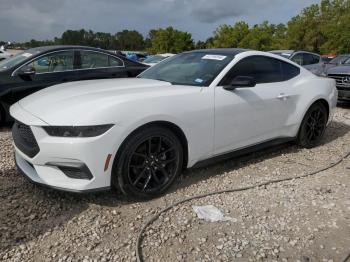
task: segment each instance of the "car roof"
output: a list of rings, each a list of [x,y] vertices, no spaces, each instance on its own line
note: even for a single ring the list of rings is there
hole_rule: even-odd
[[[43,52],[59,50],[76,49],[84,49],[88,50],[101,51],[110,53],[112,53],[107,50],[91,47],[87,46],[73,45],[55,45],[51,46],[45,46],[37,47],[29,49],[27,50],[32,50],[38,52]]]
[[[272,50],[268,52],[273,53],[283,53],[292,55],[293,54],[302,52],[300,53],[307,53],[316,55],[320,56],[319,54],[314,52],[302,50]]]
[[[234,56],[240,53],[248,51],[253,51],[249,49],[233,48],[214,48],[212,49],[201,49],[185,52],[188,53],[207,53],[221,55],[234,55]]]
[[[268,52],[275,53],[293,53],[296,51],[294,50],[272,50]]]

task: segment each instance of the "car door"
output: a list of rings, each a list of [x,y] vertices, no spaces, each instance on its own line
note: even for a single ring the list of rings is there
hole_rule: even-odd
[[[277,59],[262,56],[253,56],[243,59],[235,64],[215,89],[215,117],[214,154],[221,154],[249,146],[283,136],[286,131],[286,125],[288,117],[295,109],[295,104],[296,94],[292,93],[291,83],[288,78],[284,76],[284,72],[289,65],[295,68],[294,76],[300,73],[300,69]],[[230,91],[223,88],[225,85],[229,85],[237,76],[246,76],[253,77],[257,83],[254,87],[246,88],[237,87],[236,89]]]
[[[128,77],[123,60],[117,57],[106,54],[106,53],[89,50],[79,50],[79,60],[78,65],[79,69],[78,72],[78,76],[80,80],[102,79],[111,78],[115,78]]]
[[[12,77],[16,78],[12,90],[13,102],[17,101],[37,91],[50,86],[62,83],[76,80],[76,75],[74,69],[75,64],[74,61],[74,50],[66,50],[64,51],[56,51],[40,56],[24,65],[14,72]]]

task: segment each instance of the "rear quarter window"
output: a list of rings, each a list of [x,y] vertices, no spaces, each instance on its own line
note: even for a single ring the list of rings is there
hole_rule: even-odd
[[[291,79],[299,75],[300,73],[300,68],[297,67],[289,63],[282,61],[281,60],[281,64],[283,76],[283,80],[286,81]]]

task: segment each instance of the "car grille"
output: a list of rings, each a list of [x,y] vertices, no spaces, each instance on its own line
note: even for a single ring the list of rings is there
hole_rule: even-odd
[[[29,157],[33,157],[39,153],[40,149],[35,138],[33,133],[30,127],[20,122],[16,121],[12,129],[12,134],[14,141],[15,144],[17,148]]]
[[[336,86],[338,90],[350,90],[350,75],[336,74],[330,74],[327,76],[336,80]]]

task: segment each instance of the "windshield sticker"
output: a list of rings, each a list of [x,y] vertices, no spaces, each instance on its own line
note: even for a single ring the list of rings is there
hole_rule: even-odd
[[[228,56],[217,55],[206,55],[201,58],[203,59],[213,60],[217,60],[221,61],[223,60]]]
[[[202,83],[203,81],[203,79],[198,78],[194,80],[196,81],[194,82],[198,83]]]
[[[28,53],[23,53],[22,56],[27,57],[27,58],[32,56],[32,54]]]

